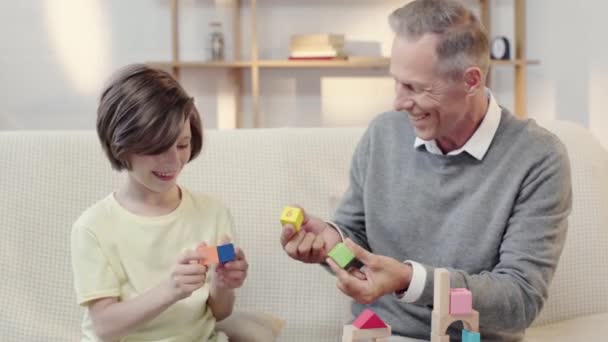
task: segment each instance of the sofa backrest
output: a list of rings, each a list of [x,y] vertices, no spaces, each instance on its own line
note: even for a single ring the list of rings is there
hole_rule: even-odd
[[[348,301],[336,288],[334,278],[322,268],[294,262],[283,253],[279,243],[279,217],[284,204],[299,204],[318,216],[329,217],[336,201],[347,186],[350,157],[363,130],[358,128],[328,129],[271,129],[206,132],[203,154],[188,166],[181,177],[181,184],[194,191],[203,191],[219,198],[230,207],[236,222],[237,242],[245,251],[252,266],[246,284],[238,293],[237,308],[272,313],[288,321],[281,341],[335,341],[350,317]],[[0,132],[0,166],[4,173],[0,180],[0,234],[0,276],[0,341],[78,341],[82,310],[77,307],[73,292],[69,253],[69,234],[72,223],[84,209],[116,188],[124,176],[112,171],[101,150],[93,132]],[[570,124],[552,122],[549,127],[561,137],[568,147],[572,163],[574,188],[574,207],[570,220],[570,230],[562,260],[551,291],[552,296],[537,323],[541,324],[588,313],[608,312],[608,296],[601,286],[608,282],[608,270],[601,261],[608,260],[608,156],[583,128]]]
[[[591,134],[588,130],[576,124],[564,121],[539,122],[544,127],[556,134],[567,147],[572,171],[573,206],[569,221],[569,229],[561,259],[550,289],[549,300],[534,325],[541,325],[589,314],[608,312],[608,292],[604,288],[604,284],[608,284],[608,268],[606,264],[608,257],[608,153]]]

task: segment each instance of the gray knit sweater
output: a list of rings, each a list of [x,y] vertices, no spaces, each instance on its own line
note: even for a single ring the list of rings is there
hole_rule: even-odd
[[[489,149],[481,162],[465,152],[454,156],[433,155],[423,146],[414,149],[415,134],[405,112],[391,112],[382,114],[373,121],[359,143],[352,160],[350,186],[336,212],[333,220],[347,236],[374,253],[389,256],[401,261],[409,259],[421,263],[427,269],[427,280],[423,294],[415,304],[405,304],[392,295],[383,296],[371,308],[390,324],[395,334],[423,339],[429,339],[433,294],[433,275],[435,267],[445,267],[451,271],[451,287],[471,289],[474,299],[473,306],[480,314],[480,328],[483,341],[520,341],[524,331],[538,315],[547,297],[548,289],[562,250],[567,230],[567,217],[571,208],[571,189],[570,168],[566,150],[558,138],[530,120],[519,120],[503,109],[500,123]],[[459,326],[449,328],[452,340],[460,340]],[[364,306],[354,303],[353,314],[358,315]]]

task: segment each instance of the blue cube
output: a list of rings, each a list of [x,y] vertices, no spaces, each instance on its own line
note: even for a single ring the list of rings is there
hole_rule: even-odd
[[[226,263],[232,261],[234,261],[236,257],[235,252],[234,246],[231,242],[227,244],[221,245],[217,247],[218,253],[219,261],[221,264]]]
[[[462,332],[462,342],[480,342],[480,334],[477,332],[471,332],[465,329],[463,329]]]

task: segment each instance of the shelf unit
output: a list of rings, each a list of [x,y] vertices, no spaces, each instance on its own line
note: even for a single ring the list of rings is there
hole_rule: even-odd
[[[316,60],[312,61],[294,60],[263,60],[259,59],[257,28],[257,0],[247,0],[250,6],[251,20],[250,34],[247,38],[251,40],[250,60],[241,60],[241,33],[240,12],[243,5],[243,0],[232,0],[233,4],[232,11],[233,51],[234,61],[181,61],[179,55],[179,0],[171,0],[171,31],[172,61],[156,61],[148,62],[149,65],[162,68],[171,69],[174,76],[179,79],[181,73],[186,70],[195,68],[204,69],[220,68],[229,70],[231,77],[231,85],[234,92],[234,109],[233,117],[226,121],[231,123],[219,128],[241,128],[240,118],[241,108],[242,72],[248,70],[251,76],[251,83],[252,121],[254,127],[259,127],[260,115],[260,69],[279,68],[299,68],[388,69],[389,63],[389,57],[352,57],[346,60]],[[514,68],[515,76],[515,104],[514,113],[520,117],[526,117],[526,88],[527,66],[539,64],[539,61],[526,59],[525,38],[526,27],[525,8],[525,0],[510,0],[514,2],[515,31],[513,49],[513,60],[491,61],[491,66],[506,66]],[[479,0],[481,19],[486,28],[491,28],[491,2],[496,0]]]
[[[513,2],[514,22],[514,35],[512,44],[512,60],[502,61],[492,61],[492,66],[498,66],[505,65],[514,67],[514,104],[513,113],[518,117],[522,118],[527,116],[527,70],[528,66],[541,64],[538,60],[528,60],[526,49],[526,0],[510,0]],[[490,39],[492,38],[491,25],[491,5],[494,0],[479,0],[481,21],[488,30],[488,35]]]

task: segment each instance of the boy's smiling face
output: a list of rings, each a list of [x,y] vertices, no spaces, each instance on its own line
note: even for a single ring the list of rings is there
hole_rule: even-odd
[[[183,124],[181,133],[175,143],[167,150],[155,155],[147,155],[133,154],[130,158],[131,169],[129,172],[129,181],[134,182],[139,187],[155,193],[164,193],[173,189],[176,185],[177,177],[190,158],[191,154],[191,128],[189,119],[186,119]]]

